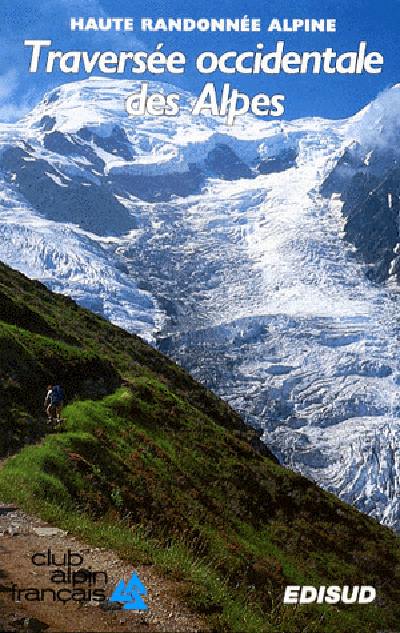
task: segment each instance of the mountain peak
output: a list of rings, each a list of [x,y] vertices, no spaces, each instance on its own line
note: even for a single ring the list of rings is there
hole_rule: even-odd
[[[80,127],[90,127],[95,126],[98,131],[101,126],[106,136],[108,124],[128,119],[128,114],[125,108],[125,102],[129,95],[140,90],[141,82],[137,81],[108,79],[99,77],[92,77],[85,80],[63,84],[45,94],[43,98],[32,111],[23,121],[31,127],[38,127],[43,117],[54,119],[54,129],[65,132],[77,131]],[[167,89],[163,85],[151,82],[150,91],[159,91]]]
[[[386,146],[392,146],[394,150],[398,147],[396,139],[399,139],[400,130],[399,121],[400,101],[400,83],[398,83],[379,94],[373,101],[368,104],[354,116],[349,119],[349,133],[354,139],[371,148]]]

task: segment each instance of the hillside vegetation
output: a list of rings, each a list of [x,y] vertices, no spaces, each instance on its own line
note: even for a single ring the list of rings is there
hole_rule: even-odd
[[[400,621],[400,553],[398,539],[392,532],[327,493],[308,480],[280,466],[259,440],[257,432],[246,427],[238,415],[223,402],[192,380],[186,372],[138,339],[0,264],[0,417],[2,454],[15,453],[0,472],[0,499],[17,503],[95,544],[113,548],[134,564],[145,562],[157,565],[162,572],[185,581],[185,598],[192,607],[207,617],[211,630],[292,633],[363,633],[394,629]],[[286,584],[336,585],[373,584],[379,596],[373,605],[339,605],[285,606],[281,603]],[[21,446],[46,434],[42,405],[46,384],[54,380],[64,383],[68,397],[64,428],[33,445]]]

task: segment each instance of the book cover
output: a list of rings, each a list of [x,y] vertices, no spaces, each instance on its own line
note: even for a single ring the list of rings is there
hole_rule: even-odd
[[[104,0],[5,1],[1,2],[0,137],[0,631],[13,633],[76,632],[394,633],[400,631],[400,439],[399,290],[400,268],[400,166],[399,1],[289,1],[216,3]]]

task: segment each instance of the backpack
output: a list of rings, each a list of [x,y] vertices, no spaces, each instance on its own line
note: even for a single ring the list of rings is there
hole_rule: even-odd
[[[51,400],[52,405],[56,405],[64,401],[64,393],[63,388],[59,385],[55,385],[52,389]]]

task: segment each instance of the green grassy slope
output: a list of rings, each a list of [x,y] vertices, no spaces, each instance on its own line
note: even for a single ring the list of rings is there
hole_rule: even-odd
[[[246,427],[235,412],[195,382],[185,372],[139,340],[16,273],[0,265],[0,423],[3,436],[16,447],[27,427],[43,431],[40,403],[47,380],[54,376],[63,381],[74,400],[65,411],[65,431],[47,436],[40,445],[24,447],[0,472],[0,498],[17,502],[97,544],[112,546],[134,564],[145,561],[157,564],[164,573],[185,580],[186,596],[192,607],[205,614],[215,631],[357,633],[398,628],[400,617],[400,552],[398,538],[389,530],[326,493],[306,479],[279,466],[261,446],[256,433]],[[286,584],[372,584],[378,589],[378,601],[369,606],[284,606],[281,601]],[[33,389],[26,389],[26,376],[30,375]],[[14,433],[17,418],[20,434]],[[3,452],[8,448],[3,438]]]
[[[2,431],[0,441],[0,457],[44,429],[43,402],[48,382],[62,382],[69,400],[81,397],[99,398],[114,391],[121,381],[130,376],[142,375],[144,370],[160,379],[194,406],[211,413],[216,421],[231,428],[247,430],[239,415],[210,392],[198,384],[183,370],[138,338],[114,326],[87,310],[78,307],[72,300],[49,292],[42,284],[30,280],[0,263],[0,423]],[[259,444],[256,432],[250,432],[253,442]]]

